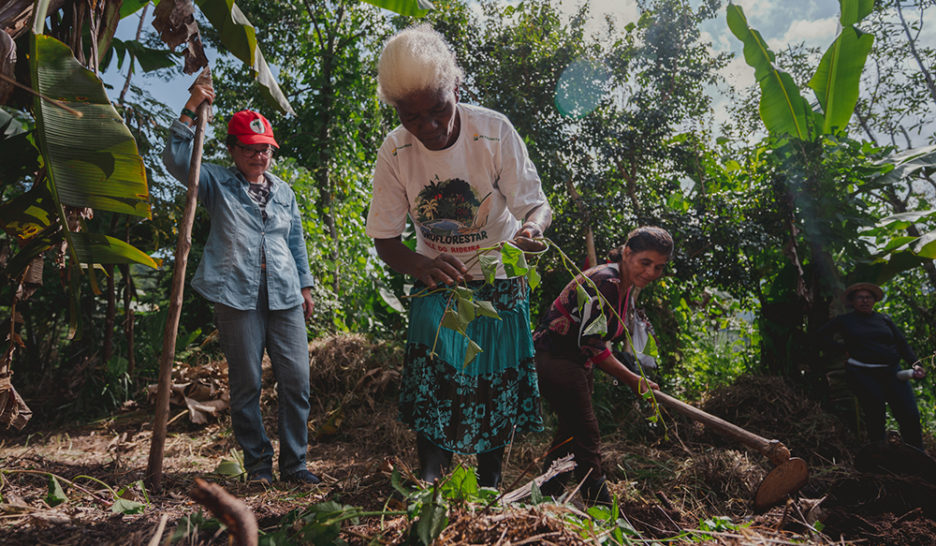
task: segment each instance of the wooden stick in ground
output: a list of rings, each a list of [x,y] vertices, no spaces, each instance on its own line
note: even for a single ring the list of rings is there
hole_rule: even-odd
[[[199,105],[192,151],[191,162],[187,184],[186,203],[180,224],[175,256],[175,266],[171,288],[170,303],[164,330],[163,344],[160,359],[159,377],[151,443],[146,476],[147,486],[158,493],[161,489],[162,469],[171,391],[171,382],[178,326],[181,312],[188,255],[191,247],[191,234],[196,210],[199,179],[205,130],[210,113],[210,105],[205,101]],[[206,67],[198,77],[195,83],[211,82],[210,70]]]
[[[195,478],[195,488],[189,493],[192,498],[207,508],[222,522],[227,526],[234,544],[240,546],[256,546],[258,542],[258,526],[255,516],[246,504],[226,491],[223,487],[216,484],[207,482],[200,478]]]

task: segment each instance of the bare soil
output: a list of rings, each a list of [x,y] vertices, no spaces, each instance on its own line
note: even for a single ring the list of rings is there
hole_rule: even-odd
[[[276,531],[286,513],[328,500],[370,511],[397,510],[403,507],[390,482],[393,467],[408,477],[415,462],[413,434],[397,421],[395,401],[401,357],[399,348],[354,335],[318,340],[311,345],[313,408],[308,468],[325,478],[320,486],[299,487],[277,482],[269,489],[213,473],[235,447],[225,411],[202,425],[191,423],[185,407],[173,406],[165,454],[163,487],[158,493],[142,486],[150,444],[153,408],[145,402],[97,422],[43,427],[42,409],[22,433],[6,433],[0,444],[0,538],[3,544],[150,544],[223,544],[229,537],[196,516],[205,510],[188,496],[197,476],[220,484],[251,507],[263,532]],[[621,501],[621,518],[639,539],[728,544],[774,543],[843,544],[936,544],[936,485],[923,477],[870,468],[860,472],[852,465],[860,445],[841,421],[776,377],[744,377],[730,387],[715,390],[700,404],[704,409],[765,437],[780,439],[810,466],[810,482],[788,502],[759,515],[750,507],[755,489],[771,467],[764,457],[732,444],[684,418],[664,413],[656,423],[647,420],[653,412],[636,398],[614,409],[619,421],[604,435],[603,456],[611,488]],[[452,508],[438,544],[588,544],[603,540],[601,534],[563,523],[570,518],[581,518],[583,507],[575,501],[562,505],[549,503],[483,510],[463,505]],[[412,521],[403,515],[365,517],[343,525],[340,538],[351,544],[406,543]],[[549,431],[516,439],[505,462],[505,490],[534,478],[549,440]],[[197,377],[216,388],[212,396],[224,397],[224,363],[215,361],[184,377]],[[262,403],[269,433],[275,438],[275,393],[271,376],[266,378]],[[115,497],[105,484],[127,499],[147,503],[141,514],[119,514],[110,510]],[[59,477],[67,501],[52,507],[48,498],[50,473]],[[473,465],[471,458],[456,457],[456,462]]]

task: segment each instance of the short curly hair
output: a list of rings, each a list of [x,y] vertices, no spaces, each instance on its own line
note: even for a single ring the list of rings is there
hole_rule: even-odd
[[[463,80],[465,74],[457,64],[453,50],[443,36],[426,23],[399,31],[387,41],[380,56],[377,69],[378,97],[386,103],[393,106],[410,93],[427,89],[436,90],[453,88]]]

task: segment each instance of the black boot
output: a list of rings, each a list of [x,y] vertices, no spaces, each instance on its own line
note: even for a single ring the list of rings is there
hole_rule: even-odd
[[[571,471],[558,474],[549,480],[545,482],[539,487],[542,494],[556,499],[564,493],[566,484],[571,475]],[[549,453],[543,463],[542,470],[544,474],[549,470],[554,461],[568,454],[568,450],[557,448]]]
[[[580,491],[584,501],[587,506],[600,505],[611,507],[612,503],[612,499],[604,478],[601,477],[596,479],[588,478],[581,486]]]
[[[441,477],[446,473],[451,462],[452,454],[436,445],[422,434],[417,434],[417,451],[420,467],[420,478],[425,481],[430,483]]]
[[[497,488],[501,480],[501,470],[504,451],[504,446],[497,449],[477,454],[477,477],[479,486],[484,487]]]
[[[554,499],[558,499],[565,491],[566,484],[570,475],[570,472],[565,472],[555,476],[541,485],[540,490],[543,495],[551,497]]]

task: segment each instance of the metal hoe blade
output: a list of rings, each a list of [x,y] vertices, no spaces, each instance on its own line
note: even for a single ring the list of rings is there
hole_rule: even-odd
[[[754,508],[758,511],[763,511],[772,506],[781,502],[789,495],[798,490],[805,485],[808,479],[808,471],[806,463],[802,458],[793,457],[777,466],[766,476],[756,491],[754,501]]]

